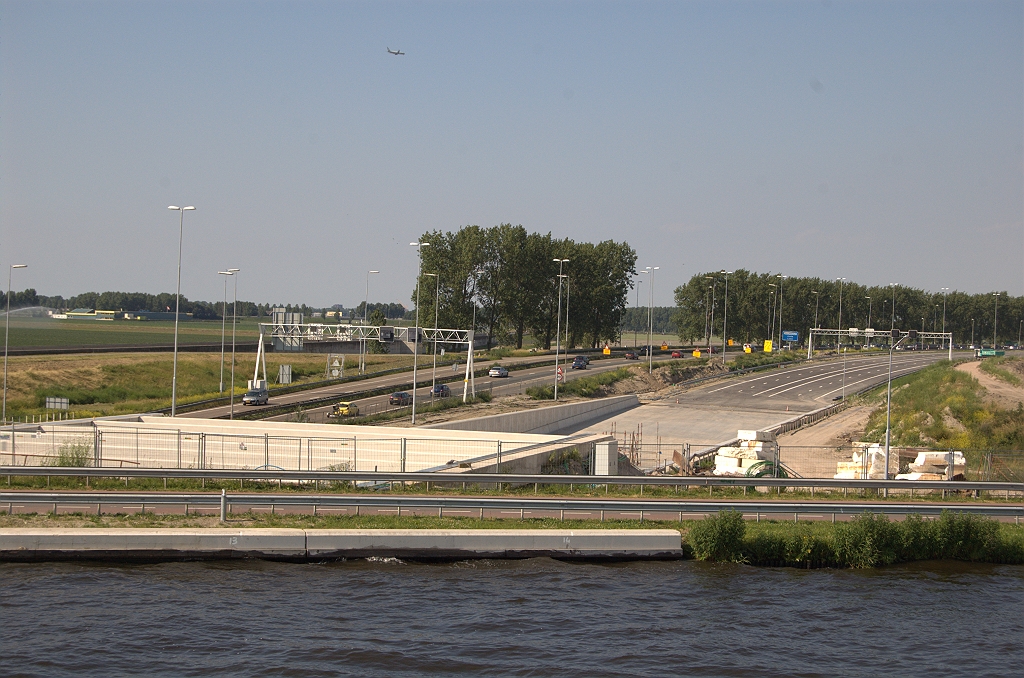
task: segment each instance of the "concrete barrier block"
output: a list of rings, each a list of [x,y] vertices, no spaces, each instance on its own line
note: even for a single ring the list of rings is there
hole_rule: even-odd
[[[59,556],[96,558],[195,557],[269,557],[300,558],[305,556],[305,531],[296,529],[143,529],[57,528],[49,529],[27,528],[0,529],[0,559],[52,559]]]
[[[681,536],[676,530],[544,530],[307,530],[307,549],[310,557],[356,557],[381,556],[423,559],[536,557],[541,556],[589,558],[635,558],[678,557],[681,553]]]

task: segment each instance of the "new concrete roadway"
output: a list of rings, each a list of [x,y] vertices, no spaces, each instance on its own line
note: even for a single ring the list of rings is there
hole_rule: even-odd
[[[705,386],[674,393],[584,429],[588,433],[621,433],[642,431],[645,443],[655,443],[659,437],[664,441],[713,444],[734,439],[738,429],[764,429],[831,404],[835,401],[885,382],[888,374],[888,354],[884,353],[796,365],[714,381]],[[896,352],[893,361],[893,377],[905,375],[947,358],[945,351],[926,352]]]

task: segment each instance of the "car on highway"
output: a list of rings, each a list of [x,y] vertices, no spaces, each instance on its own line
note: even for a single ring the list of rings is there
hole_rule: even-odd
[[[431,390],[431,397],[436,398],[446,398],[451,395],[450,388],[447,384],[436,384]]]
[[[406,392],[395,392],[390,395],[388,401],[390,405],[406,406],[411,404],[412,400],[412,396]]]
[[[586,358],[582,356],[576,356],[573,360],[571,365],[571,369],[587,369],[588,362]]]
[[[639,354],[635,350],[629,350],[624,353],[624,358],[634,360],[639,360]]]
[[[332,411],[328,415],[329,418],[338,418],[352,416],[358,416],[359,412],[359,408],[356,404],[349,402],[339,402],[332,407]]]
[[[488,372],[488,376],[494,378],[507,378],[509,375],[509,371],[504,366],[496,365],[492,366]]]
[[[267,405],[269,401],[269,394],[266,388],[250,389],[242,396],[242,405]]]
[[[678,350],[673,350],[671,354],[672,359],[673,358],[683,358],[684,356],[682,351]]]

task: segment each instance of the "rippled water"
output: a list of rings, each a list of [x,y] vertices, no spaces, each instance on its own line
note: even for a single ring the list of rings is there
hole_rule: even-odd
[[[635,676],[656,675],[1019,675],[1024,658],[1024,568],[934,563],[872,571],[806,571],[681,562],[599,565],[537,560],[426,565],[389,561],[302,565],[253,561],[117,566],[93,564],[0,564],[0,675],[103,675],[130,674],[201,675],[370,675],[405,676],[462,674]]]

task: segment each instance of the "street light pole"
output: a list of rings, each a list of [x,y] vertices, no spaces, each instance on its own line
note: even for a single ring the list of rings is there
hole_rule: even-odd
[[[783,328],[782,330],[783,308],[783,284],[784,280],[787,276],[780,274],[776,275],[780,279],[779,286],[779,346],[782,347],[782,336]]]
[[[639,309],[639,302],[640,284],[642,284],[642,279],[637,279],[636,299],[636,303],[635,308],[637,312]],[[638,321],[638,317],[634,317],[634,349],[638,348],[637,347],[638,325],[636,321]],[[705,313],[706,325],[707,328],[707,313]]]
[[[901,337],[894,342],[890,340],[888,371],[887,390],[886,432],[885,435],[885,480],[889,479],[891,412],[891,388],[892,372],[893,352],[898,345],[903,342],[904,337]],[[893,339],[897,333],[896,330],[891,330],[891,335]]]
[[[432,376],[431,401],[434,397],[434,388],[436,384],[436,369],[437,347],[438,314],[439,292],[439,274],[433,273],[427,273],[423,275],[435,277],[436,282],[435,305],[435,322],[434,326],[435,334],[433,342],[433,355]]]
[[[774,341],[774,330],[776,295],[776,285],[772,283],[768,283],[769,288],[773,288],[769,290],[769,309],[770,313],[769,318],[769,325],[768,329],[767,340]]]
[[[231,268],[226,271],[232,276],[234,290],[233,295],[232,350],[230,386],[230,398],[229,419],[233,420],[233,410],[235,383],[234,377],[235,371],[236,337],[237,297],[237,273],[241,270],[237,268]]]
[[[994,319],[993,342],[993,349],[997,349],[997,332],[998,310],[998,298],[1001,293],[993,293],[994,298]]]
[[[7,386],[8,362],[9,329],[10,311],[10,303],[13,269],[27,268],[27,264],[15,264],[10,266],[9,273],[9,281],[6,299],[6,318],[5,341],[4,364],[3,401],[1,420],[6,424],[6,408]],[[12,439],[12,451],[13,449],[13,437]]]
[[[889,285],[892,289],[892,297],[891,320],[891,330],[895,328],[895,321],[894,323],[895,315],[895,294],[897,283],[889,283]]]
[[[172,419],[176,414],[176,386],[177,364],[178,340],[178,329],[180,313],[180,292],[181,260],[183,233],[183,215],[184,211],[196,210],[194,206],[188,206],[180,207],[171,205],[167,209],[179,211],[180,216],[179,227],[179,244],[177,270],[177,279],[174,334],[174,347],[172,377],[172,392],[171,415]]]
[[[219,393],[223,394],[224,386],[224,370],[225,348],[226,320],[226,288],[228,278],[224,277],[224,293],[222,307],[222,339],[221,352]],[[233,274],[227,271],[218,271],[219,275],[229,276]]]
[[[946,296],[950,288],[941,288],[943,292],[943,305],[942,326],[942,330],[943,336],[941,339],[942,344],[942,348],[946,348],[944,346],[946,337],[944,336],[946,331]],[[950,337],[951,345],[953,340]]]
[[[733,273],[723,270],[721,271],[725,276],[725,293],[723,319],[723,336],[722,340],[723,348],[723,365],[725,365],[727,356],[727,340],[726,336],[727,332],[728,291],[729,274]]]
[[[381,272],[377,270],[368,270],[366,276],[364,303],[364,309],[363,326],[367,326],[368,312],[368,288],[369,278],[371,274],[377,274]],[[359,374],[365,374],[365,368],[366,339],[365,334],[361,336],[360,347],[360,357]]]
[[[418,264],[416,286],[416,309],[414,335],[414,363],[412,393],[412,407],[411,424],[415,426],[416,416],[417,371],[418,361],[419,314],[419,296],[420,280],[422,276],[422,247],[426,246],[430,246],[430,243],[417,241],[409,244],[417,248]]]
[[[872,302],[872,298],[869,296],[864,297],[869,301],[869,310],[866,327],[865,329],[871,329],[871,320]],[[869,342],[867,332],[865,332],[865,347],[867,347]]]
[[[971,345],[972,348],[974,348],[975,332],[975,320],[973,317],[971,320],[972,324]]]
[[[707,337],[709,357],[711,352],[711,342],[714,329],[713,325],[714,317],[714,313],[716,302],[716,294],[715,296],[717,280],[712,276],[705,276],[705,279],[713,281],[710,287],[711,291],[710,322]],[[646,272],[645,270],[640,273]]]
[[[558,389],[558,364],[560,348],[561,326],[561,311],[563,268],[563,264],[568,262],[568,259],[553,259],[553,262],[559,263],[558,284],[558,295],[556,325],[556,346],[555,367],[554,392],[554,400],[557,401]]]
[[[840,332],[839,337],[839,341],[841,344],[842,316],[842,291],[843,283],[847,278],[836,278],[839,283],[839,300],[838,321],[838,325],[837,329]]]
[[[657,266],[644,268],[649,270],[651,275],[649,292],[648,335],[648,347],[649,369],[649,374],[653,374],[653,294],[655,271],[661,268]]]

